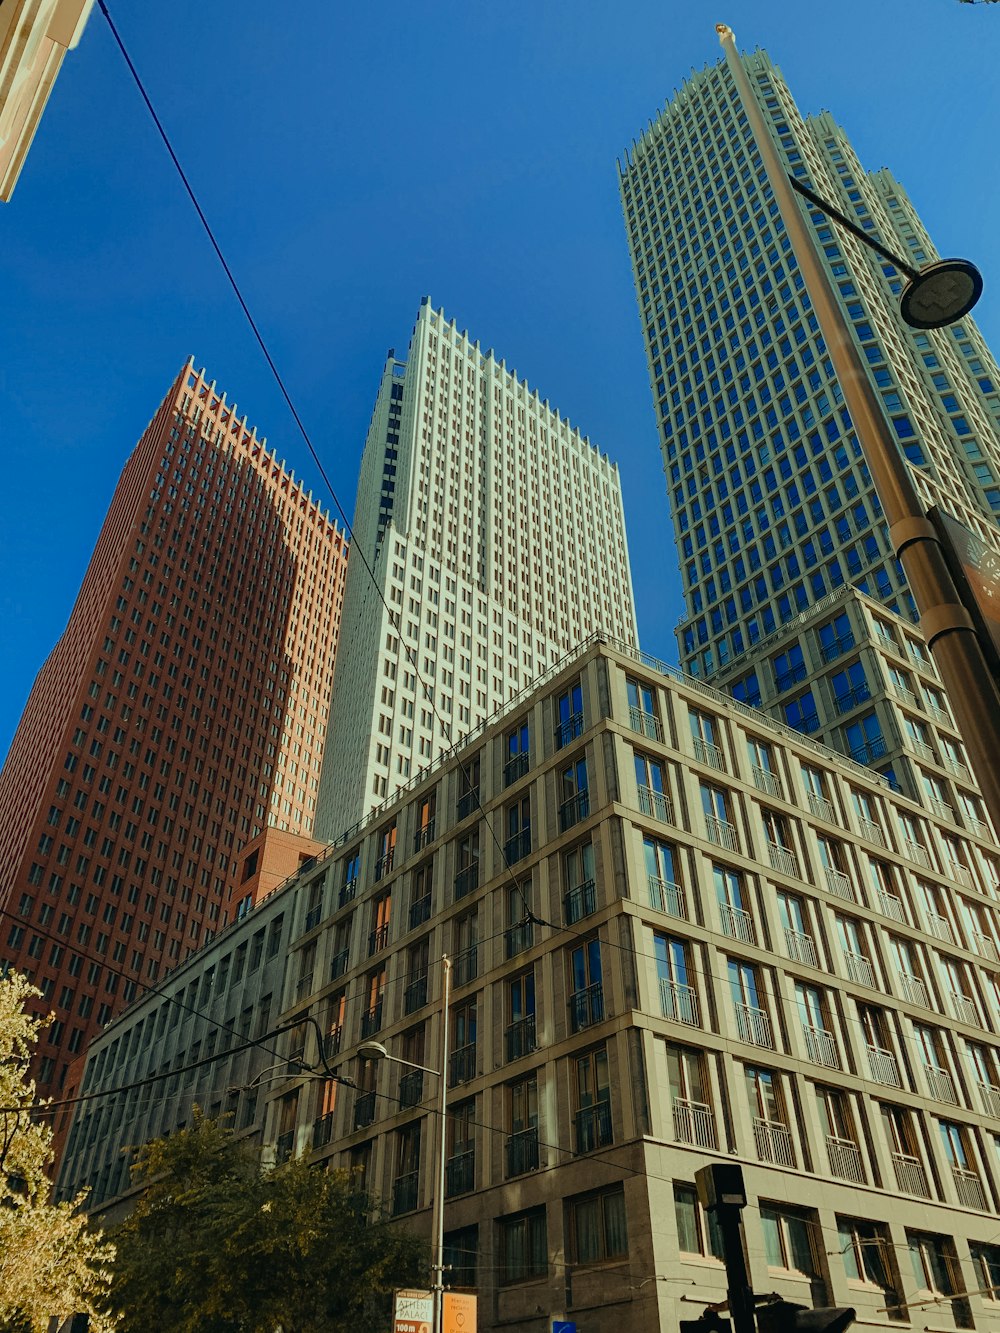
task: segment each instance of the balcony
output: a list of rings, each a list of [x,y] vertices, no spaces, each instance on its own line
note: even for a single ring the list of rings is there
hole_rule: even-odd
[[[994,841],[991,827],[988,823],[968,813],[966,815],[966,821],[970,831],[976,836],[987,841]]]
[[[399,1087],[398,1103],[400,1109],[406,1109],[418,1105],[423,1095],[423,1080],[424,1074],[422,1070],[411,1070],[401,1076]]]
[[[563,899],[564,911],[564,921],[566,925],[571,925],[591,914],[596,910],[596,883],[591,879],[566,892]]]
[[[345,882],[341,887],[338,894],[338,908],[342,908],[355,899],[357,893],[358,883],[357,877]]]
[[[952,1171],[959,1203],[963,1206],[980,1211],[990,1211],[987,1204],[984,1188],[977,1172],[953,1164]]]
[[[848,633],[830,640],[821,647],[821,653],[824,663],[830,663],[852,649],[855,645],[855,638],[853,632]]]
[[[769,770],[753,763],[752,768],[752,775],[756,787],[763,792],[774,798],[781,799],[782,795],[781,783],[777,775]]]
[[[834,702],[838,713],[843,714],[851,711],[871,699],[871,691],[867,684],[861,684],[835,695]]]
[[[590,1107],[578,1110],[574,1117],[576,1154],[585,1154],[613,1144],[613,1131],[610,1101],[600,1101]]]
[[[783,692],[806,678],[807,670],[805,663],[794,665],[791,669],[781,672],[775,672],[775,684],[778,691]]]
[[[582,734],[584,722],[584,717],[582,711],[572,715],[557,726],[554,735],[556,749],[560,749]]]
[[[737,831],[733,824],[713,814],[706,814],[706,828],[708,840],[732,852],[739,852],[739,847]]]
[[[873,989],[878,989],[876,976],[872,962],[867,956],[845,949],[844,956],[849,979],[856,984]]]
[[[924,1061],[923,1066],[924,1075],[930,1096],[938,1101],[958,1106],[959,1102],[952,1076],[948,1070]]]
[[[818,966],[816,949],[811,935],[786,926],[784,932],[788,957],[792,960],[811,967]]]
[[[838,823],[834,806],[827,798],[812,791],[807,792],[809,810],[813,816],[831,824]]]
[[[339,1023],[331,1027],[326,1037],[324,1047],[324,1053],[328,1059],[340,1052],[343,1036],[343,1024]]]
[[[503,769],[503,781],[504,787],[510,786],[528,771],[530,764],[530,751],[523,751],[507,759]]]
[[[380,998],[373,1007],[368,1010],[362,1017],[361,1031],[362,1039],[366,1040],[372,1037],[381,1029],[383,1013],[383,1000]]]
[[[763,1009],[738,1002],[735,1007],[738,1036],[743,1042],[762,1048],[773,1049],[773,1038],[769,1016]]]
[[[312,993],[313,985],[313,974],[311,971],[299,979],[296,985],[296,1000],[298,1001],[307,997]]]
[[[470,983],[478,974],[478,944],[473,944],[455,955],[453,962],[453,979],[455,987],[460,987]]]
[[[533,942],[533,922],[527,920],[510,927],[504,932],[506,956],[509,959],[531,947]]]
[[[928,796],[926,799],[929,806],[933,813],[939,818],[947,822],[954,822],[954,811],[952,806],[947,802],[937,797],[932,797]]]
[[[586,988],[571,994],[569,1002],[571,1032],[578,1032],[602,1021],[605,1016],[603,986],[602,982],[595,982]]]
[[[989,1083],[979,1082],[980,1095],[986,1114],[996,1118],[1000,1119],[1000,1087]]]
[[[477,1058],[475,1041],[464,1045],[453,1051],[449,1060],[449,1084],[453,1086],[470,1081],[477,1076]]]
[[[312,1142],[313,1150],[317,1150],[327,1146],[333,1139],[335,1113],[331,1111],[321,1116],[314,1121],[313,1128]]]
[[[886,742],[883,737],[877,737],[850,750],[850,757],[857,763],[870,766],[885,757],[887,750]]]
[[[915,693],[905,686],[893,680],[891,687],[891,692],[903,703],[909,707],[915,709],[919,709],[919,701]]]
[[[956,942],[954,931],[949,920],[945,916],[927,909],[926,914],[927,931],[936,938],[953,946]]]
[[[970,780],[970,773],[966,764],[947,753],[942,754],[942,763],[944,767],[954,775],[965,781]],[[948,725],[954,725],[948,718]]]
[[[449,1158],[446,1163],[446,1173],[445,1194],[449,1198],[468,1193],[475,1189],[475,1150],[471,1148]]]
[[[726,771],[723,752],[719,746],[698,736],[693,737],[694,755],[697,762],[720,771]]]
[[[408,927],[411,931],[427,921],[431,917],[432,901],[431,893],[427,893],[409,905]]]
[[[720,906],[720,913],[722,929],[726,935],[747,944],[756,945],[756,939],[755,928],[752,916],[747,910],[722,902]]]
[[[507,838],[504,844],[504,853],[506,862],[511,865],[531,852],[531,833],[529,828],[525,828]]]
[[[355,1130],[367,1127],[374,1123],[376,1116],[376,1094],[374,1090],[359,1092],[355,1100],[353,1122],[353,1126]]]
[[[479,884],[479,860],[477,859],[460,869],[455,876],[454,885],[454,900],[457,901],[466,896],[477,889]]]
[[[714,1113],[709,1105],[681,1098],[675,1098],[672,1106],[674,1137],[675,1141],[712,1150],[717,1149],[717,1139]]]
[[[404,989],[404,1014],[410,1014],[427,1003],[428,987],[428,978],[426,974],[410,981]]]
[[[831,1176],[858,1184],[866,1184],[863,1159],[858,1146],[853,1141],[828,1134],[826,1141]]]
[[[930,744],[915,737],[907,733],[904,737],[904,742],[907,748],[909,749],[925,762],[935,763],[936,759],[934,751]]]
[[[902,1087],[896,1056],[892,1052],[880,1047],[868,1044],[867,1048],[869,1068],[873,1080],[885,1086]]]
[[[480,790],[477,786],[459,796],[456,806],[456,822],[460,822],[480,807]]]
[[[650,903],[651,907],[665,914],[681,919],[687,919],[686,903],[683,889],[677,884],[650,875],[648,880]]]
[[[577,793],[562,803],[559,809],[559,823],[560,831],[564,832],[587,817],[589,813],[589,793],[586,789]]]
[[[635,706],[630,706],[630,724],[632,729],[647,737],[656,741],[662,741],[662,729],[659,718],[654,714],[643,710]]]
[[[385,948],[388,943],[389,937],[389,926],[387,922],[370,931],[368,939],[368,956],[371,956]]]
[[[904,841],[904,853],[909,859],[925,868],[929,869],[931,865],[930,856],[925,846],[907,837]]]
[[[945,871],[945,877],[953,879],[957,882],[968,888],[973,888],[974,884],[972,873],[964,864],[954,861],[949,861]]]
[[[907,924],[905,912],[902,900],[897,896],[879,887],[877,895],[879,910],[887,917],[901,924]]]
[[[790,849],[781,844],[767,840],[767,844],[770,864],[773,869],[787,876],[798,877],[798,871],[796,857]]]
[[[689,985],[679,983],[662,977],[659,982],[661,1006],[661,1011],[664,1017],[673,1021],[693,1026],[700,1026],[700,1019],[698,997],[694,988]]]
[[[898,1188],[903,1193],[929,1199],[931,1198],[926,1171],[920,1159],[912,1155],[893,1152],[891,1156],[893,1161]]]
[[[391,1210],[393,1217],[415,1211],[417,1206],[419,1175],[417,1170],[398,1177],[393,1181]]]
[[[931,1008],[927,986],[923,979],[911,973],[900,970],[897,974],[902,998],[908,1002],[924,1008]]]
[[[950,991],[949,996],[954,1015],[961,1022],[972,1025],[980,1026],[979,1016],[973,999],[967,995],[954,991]]]
[[[435,827],[436,821],[432,818],[418,829],[414,836],[414,853],[418,852],[432,842],[435,836]]]
[[[380,880],[392,870],[394,861],[394,847],[390,847],[376,860],[374,868],[374,878],[376,881]]]
[[[506,1143],[506,1177],[511,1178],[539,1168],[539,1145],[537,1128],[531,1128],[508,1135]]]
[[[345,947],[334,955],[331,962],[331,968],[330,979],[335,980],[345,974],[348,968],[349,954],[349,950]]]
[[[674,823],[672,803],[668,795],[644,785],[638,785],[638,792],[639,809],[646,816],[667,823]]]
[[[534,1013],[508,1025],[505,1031],[505,1049],[507,1063],[523,1057],[536,1049],[536,1022]]]
[[[834,1036],[827,1030],[811,1025],[803,1025],[803,1033],[806,1047],[807,1057],[812,1063],[833,1069],[841,1069],[841,1064],[839,1054]]]
[[[857,900],[852,882],[847,874],[840,870],[830,866],[824,866],[825,875],[828,891],[843,899],[854,902]]]
[[[870,842],[882,847],[886,846],[885,835],[880,825],[864,816],[858,815],[858,822],[860,835]]]
[[[275,1164],[280,1165],[288,1161],[292,1154],[294,1147],[295,1131],[291,1130],[278,1136],[275,1148]]]
[[[995,963],[1000,960],[996,943],[992,936],[979,932],[972,932],[972,942],[974,951],[981,957]]]
[[[306,916],[303,929],[304,933],[309,931],[316,927],[322,918],[322,904],[317,904],[309,910]]]
[[[780,1122],[754,1118],[753,1125],[755,1145],[759,1161],[780,1166],[795,1167],[795,1162],[793,1140],[788,1127]]]

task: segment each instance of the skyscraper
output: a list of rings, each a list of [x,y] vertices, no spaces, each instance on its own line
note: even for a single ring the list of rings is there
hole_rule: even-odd
[[[372,567],[374,581],[359,556],[352,559],[344,603],[344,642],[340,652],[316,829],[333,838],[389,796],[596,629],[628,642],[637,640],[618,468],[496,357],[476,344],[424,298],[405,362],[389,354],[366,441],[354,517],[354,547]]]
[[[214,933],[226,917],[240,848],[268,827],[308,835],[312,829],[347,559],[344,535],[224,396],[188,363],[175,381],[123,470],[66,629],[38,674],[0,777],[0,966],[13,965],[30,974],[56,1017],[41,1045],[37,1075],[43,1087],[52,1084],[94,1031],[137,992]]]
[[[724,63],[694,75],[656,117],[620,164],[620,185],[688,613],[678,633],[682,664],[694,674],[714,679],[732,675],[758,644],[848,582],[903,615],[913,606],[887,538],[877,497],[730,76]],[[993,436],[1000,418],[997,367],[971,319],[940,333],[908,330],[895,313],[901,278],[895,268],[804,203],[843,306],[924,502],[940,504],[985,538],[996,542],[1000,495],[1000,452]],[[744,58],[751,82],[791,172],[889,246],[919,265],[937,255],[905,192],[887,170],[865,173],[845,135],[827,112],[803,120],[778,69],[759,51]]]

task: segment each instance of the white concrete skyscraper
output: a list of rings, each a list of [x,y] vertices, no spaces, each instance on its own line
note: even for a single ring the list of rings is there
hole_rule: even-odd
[[[334,837],[393,793],[595,630],[636,643],[633,599],[618,468],[495,355],[474,342],[425,299],[420,308],[405,362],[389,353],[363,454],[354,519],[354,551],[365,555],[375,580],[357,554],[349,570],[341,642],[317,817],[320,836]]]

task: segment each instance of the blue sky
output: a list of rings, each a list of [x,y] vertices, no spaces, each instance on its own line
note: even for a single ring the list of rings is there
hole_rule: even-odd
[[[427,295],[512,366],[621,465],[641,638],[647,650],[675,660],[673,626],[683,610],[618,197],[615,159],[687,74],[720,56],[713,23],[728,21],[743,47],[764,46],[782,68],[803,111],[830,110],[850,134],[866,167],[889,166],[907,188],[942,251],[974,257],[987,281],[977,317],[994,348],[1000,346],[1000,189],[995,171],[1000,7],[945,0],[843,0],[825,6],[742,0],[710,8],[695,0],[510,0],[494,6],[459,0],[387,0],[377,5],[174,0],[170,7],[109,0],[109,6],[269,342],[348,515],[352,510],[360,453],[385,350],[405,347],[421,295]],[[63,627],[121,466],[181,364],[192,353],[314,490],[322,487],[99,14],[95,9],[80,46],[67,60],[11,204],[0,205],[0,428],[7,482],[0,490],[3,549],[0,755],[5,752],[36,670]]]

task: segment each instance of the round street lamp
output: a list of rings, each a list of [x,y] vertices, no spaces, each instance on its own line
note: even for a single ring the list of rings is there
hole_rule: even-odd
[[[965,316],[976,304],[983,291],[983,278],[977,267],[970,261],[962,259],[945,259],[927,265],[912,276],[900,295],[900,314],[906,324],[915,329],[936,329],[953,323]]]

